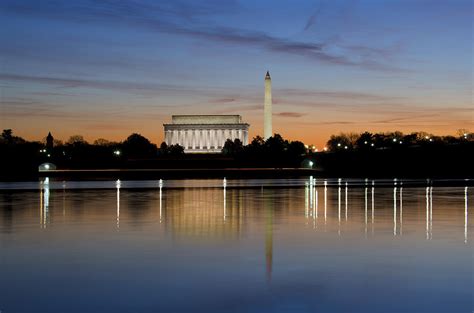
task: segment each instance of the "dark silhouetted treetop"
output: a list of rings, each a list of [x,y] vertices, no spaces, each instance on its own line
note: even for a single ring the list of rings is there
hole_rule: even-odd
[[[74,146],[83,145],[88,145],[88,143],[84,138],[82,135],[73,135],[72,134],[66,143],[69,145],[76,145]]]
[[[156,145],[151,143],[148,139],[141,135],[137,133],[132,133],[122,144],[124,154],[130,157],[141,157],[139,158],[148,157],[153,157],[157,155],[157,149]]]
[[[0,138],[0,143],[12,145],[20,144],[24,144],[28,142],[26,140],[22,138],[17,136],[13,136],[13,131],[10,129],[4,129]]]
[[[184,147],[183,147],[178,144],[172,145],[167,146],[166,142],[162,142],[159,149],[158,150],[158,155],[163,156],[179,156],[184,154]]]

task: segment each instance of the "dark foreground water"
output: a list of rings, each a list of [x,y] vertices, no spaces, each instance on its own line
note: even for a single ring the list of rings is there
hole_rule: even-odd
[[[456,187],[431,186],[424,181],[316,180],[308,178],[285,180],[201,180],[149,181],[69,182],[47,180],[37,183],[0,183],[0,309],[1,313],[20,312],[398,312],[473,312],[473,219],[469,212],[474,192],[467,182]]]

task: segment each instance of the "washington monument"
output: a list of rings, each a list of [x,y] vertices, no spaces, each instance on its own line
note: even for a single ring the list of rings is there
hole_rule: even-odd
[[[271,78],[269,72],[267,71],[265,78],[265,87],[264,108],[264,137],[265,141],[267,139],[273,135],[272,130],[272,105],[271,84]]]

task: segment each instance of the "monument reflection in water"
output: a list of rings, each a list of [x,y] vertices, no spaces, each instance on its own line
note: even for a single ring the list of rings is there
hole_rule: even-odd
[[[470,187],[439,187],[414,181],[328,180],[311,178],[305,179],[267,180],[220,180],[69,182],[51,181],[47,178],[35,186],[30,183],[0,183],[0,222],[2,254],[0,272],[0,309],[6,312],[29,311],[53,312],[140,311],[272,312],[467,312],[472,311],[473,285],[471,222],[469,217]]]

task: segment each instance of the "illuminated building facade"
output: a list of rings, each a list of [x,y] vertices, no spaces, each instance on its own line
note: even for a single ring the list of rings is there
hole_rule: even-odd
[[[245,145],[248,144],[248,136],[249,124],[242,122],[242,117],[239,115],[173,115],[171,124],[164,124],[165,141],[167,145],[173,145],[178,144],[183,147],[185,152],[198,153],[220,153],[227,139],[233,140],[238,139]]]

